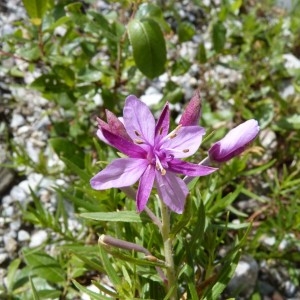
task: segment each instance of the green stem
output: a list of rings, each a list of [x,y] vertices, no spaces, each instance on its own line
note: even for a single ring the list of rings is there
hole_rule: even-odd
[[[172,240],[170,237],[170,212],[167,206],[161,200],[161,207],[162,223],[161,232],[163,240],[164,246],[165,263],[167,267],[166,270],[166,276],[168,281],[167,283],[168,293],[172,288],[172,292],[170,295],[169,299],[172,300],[176,300],[177,298],[177,282],[175,272],[175,268],[173,256],[172,245]]]

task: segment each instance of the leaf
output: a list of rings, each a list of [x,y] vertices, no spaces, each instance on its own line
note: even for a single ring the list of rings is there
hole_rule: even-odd
[[[43,17],[47,9],[48,0],[22,0],[23,3],[26,10],[28,14],[32,20],[33,24],[38,25],[42,24],[41,23],[41,20]]]
[[[181,22],[178,27],[178,32],[179,42],[182,43],[188,41],[192,39],[196,32],[194,25],[188,22]]]
[[[14,287],[15,281],[15,277],[18,269],[21,262],[21,260],[19,259],[15,259],[9,264],[7,272],[7,290],[9,294],[12,293]]]
[[[80,217],[100,221],[121,222],[132,222],[141,223],[142,221],[141,215],[134,211],[121,211],[117,212],[102,212],[84,213],[80,214]]]
[[[43,252],[30,249],[24,249],[23,252],[25,261],[31,269],[32,273],[37,276],[45,279],[53,283],[64,282],[66,275],[64,271],[55,259]]]
[[[77,281],[73,280],[72,281],[74,285],[75,285],[77,289],[86,294],[90,296],[92,298],[90,299],[101,300],[109,300],[114,298],[107,297],[98,293],[94,292],[83,286],[78,283]]]
[[[198,61],[202,64],[206,63],[207,61],[206,49],[205,48],[204,43],[200,43],[197,51],[196,57]]]
[[[218,22],[214,24],[212,30],[212,37],[213,47],[215,51],[219,53],[220,52],[223,50],[226,40],[226,29],[222,22]]]
[[[84,168],[84,154],[80,147],[68,140],[67,138],[58,137],[56,138],[52,138],[48,141],[56,153],[59,157],[60,158],[66,158],[71,162],[77,166],[82,169]]]
[[[144,19],[142,20],[133,20],[129,23],[128,27],[128,31],[129,39],[133,49],[133,56],[138,69],[145,75],[151,79],[160,75],[164,72],[165,68],[166,58],[166,47],[164,38],[161,30],[158,24],[154,21],[150,19]]]
[[[121,280],[119,276],[115,270],[104,248],[100,243],[99,246],[101,260],[109,278],[116,289],[121,286]]]
[[[35,287],[31,277],[29,277],[31,288],[33,296],[33,298],[34,300],[38,300],[40,299],[38,295],[37,291]]]

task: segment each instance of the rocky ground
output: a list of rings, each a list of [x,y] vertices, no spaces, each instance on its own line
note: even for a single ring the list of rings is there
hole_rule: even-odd
[[[45,111],[51,110],[51,104],[37,93],[24,87],[33,80],[34,74],[28,72],[24,77],[25,82],[17,78],[8,77],[0,68],[0,161],[1,165],[0,170],[0,285],[5,284],[7,269],[11,261],[19,255],[20,249],[24,246],[35,247],[41,245],[47,238],[48,234],[46,230],[38,229],[22,222],[22,209],[31,199],[29,186],[37,192],[43,204],[51,211],[55,210],[56,198],[52,191],[51,186],[65,184],[64,180],[49,178],[37,173],[33,173],[30,169],[11,168],[12,160],[12,145],[22,145],[29,157],[25,158],[38,163],[40,152],[48,157],[49,168],[61,168],[61,162],[48,146],[46,142],[49,136],[49,129],[50,121]],[[244,255],[237,268],[236,273],[227,290],[228,295],[237,287],[242,288],[242,296],[238,299],[247,299],[256,286],[263,299],[300,299],[300,289],[290,280],[287,270],[277,263],[264,260],[258,262],[252,256]],[[12,22],[26,18],[26,14],[19,0],[12,0],[0,3],[0,36],[14,31]],[[164,80],[163,75],[159,81],[147,89],[143,100],[151,105],[150,101],[159,101],[162,97],[160,90]],[[5,68],[12,68],[17,65],[26,72],[28,67],[27,63],[16,58],[12,57],[1,61]],[[190,73],[183,77],[179,78],[180,84],[187,87],[187,93],[191,93],[193,89],[193,66]],[[275,237],[267,237],[261,242],[271,248],[275,243]],[[70,218],[68,225],[78,231],[81,225],[74,218]],[[228,70],[215,70],[209,72],[206,76],[218,76]],[[235,72],[231,74],[225,74],[223,78],[235,78],[240,75]],[[280,247],[285,247],[288,242],[288,236],[286,241],[282,243]],[[248,200],[246,211],[253,203]],[[184,51],[190,51],[191,47],[187,47]]]

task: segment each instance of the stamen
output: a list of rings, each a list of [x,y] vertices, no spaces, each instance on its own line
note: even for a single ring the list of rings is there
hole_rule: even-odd
[[[183,151],[184,153],[188,153],[189,151],[189,149],[184,149]]]
[[[139,144],[143,144],[145,143],[141,140],[137,139],[133,141],[135,141],[135,143]]]
[[[156,155],[156,169],[161,172],[162,175],[165,175],[166,173],[166,171],[163,167],[158,157]]]
[[[141,134],[139,132],[135,130],[134,132],[136,135],[137,136],[141,136]]]
[[[183,126],[181,124],[179,125],[171,132],[165,137],[171,139],[172,139],[176,137],[177,135],[178,130]]]

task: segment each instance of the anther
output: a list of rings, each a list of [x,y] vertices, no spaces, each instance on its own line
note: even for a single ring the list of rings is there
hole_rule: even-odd
[[[189,151],[189,149],[185,149],[184,148],[183,153],[188,153]]]
[[[140,136],[140,133],[139,132],[135,130],[134,133],[137,135],[135,136]]]
[[[163,131],[163,127],[162,126],[159,130],[159,134],[161,135]]]
[[[140,144],[142,144],[145,143],[141,140],[137,139],[136,138],[135,143]]]

